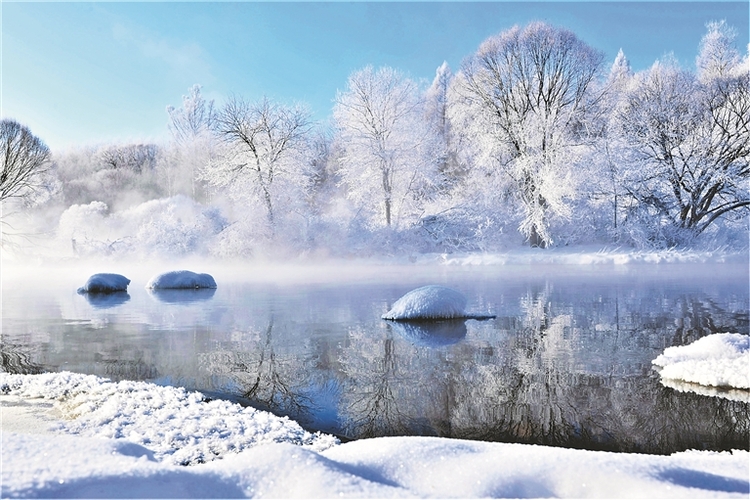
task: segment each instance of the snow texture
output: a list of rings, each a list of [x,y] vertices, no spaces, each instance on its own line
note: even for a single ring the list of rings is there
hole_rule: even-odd
[[[58,430],[83,436],[105,438],[121,438],[148,448],[155,459],[178,465],[189,465],[207,462],[264,443],[287,442],[319,451],[338,443],[337,439],[328,435],[308,432],[287,418],[222,400],[207,401],[202,394],[171,387],[163,387],[144,382],[121,381],[116,383],[95,376],[63,372],[29,376],[0,373],[0,393],[28,398],[42,398],[55,401],[55,410],[64,418]]]
[[[77,289],[78,294],[91,293],[104,293],[123,292],[127,290],[130,280],[124,276],[118,274],[106,273],[100,273],[90,276],[85,285]]]
[[[180,270],[160,274],[154,277],[147,283],[146,288],[151,289],[184,289],[217,288],[216,282],[212,276],[208,274],[200,274],[184,270]]]
[[[381,319],[398,321],[413,320],[430,320],[472,318],[490,318],[495,316],[467,313],[465,309],[467,302],[466,297],[458,291],[440,285],[428,285],[409,292],[395,302],[390,311],[383,315]]]
[[[55,408],[37,406],[35,413],[16,413],[16,418],[47,418],[52,425],[61,416],[67,418],[45,432],[3,419],[2,446],[3,461],[0,498],[241,498],[455,498],[532,498],[547,497],[570,498],[746,498],[750,492],[749,452],[745,451],[722,452],[690,451],[664,456],[600,452],[518,444],[481,442],[431,437],[398,437],[367,439],[332,446],[330,438],[318,435],[314,445],[298,446],[301,432],[292,422],[216,401],[204,402],[198,395],[145,383],[113,383],[97,377],[65,373],[38,375],[0,375],[1,401],[11,415],[19,405],[39,405],[39,401],[56,400]],[[236,430],[243,426],[257,430],[255,444],[221,454],[222,459],[186,467],[176,466],[176,453],[164,453],[164,445],[177,450],[195,450],[208,439],[218,449],[236,441]],[[76,435],[64,435],[83,423],[83,429]],[[171,439],[146,439],[160,434]],[[295,439],[275,439],[286,433]],[[267,424],[256,425],[260,418]],[[74,408],[67,403],[76,400]]]
[[[651,362],[661,368],[660,373],[662,379],[674,380],[707,386],[750,390],[750,336],[734,333],[721,333],[706,336],[688,345],[671,347],[665,349],[664,353]]]

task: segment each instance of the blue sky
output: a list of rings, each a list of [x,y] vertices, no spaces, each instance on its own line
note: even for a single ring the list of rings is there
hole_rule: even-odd
[[[54,150],[109,141],[160,140],[168,138],[166,105],[180,106],[181,96],[195,83],[202,84],[204,95],[220,104],[231,93],[253,100],[266,95],[284,103],[306,102],[317,120],[329,117],[336,91],[344,88],[348,74],[368,64],[393,66],[418,79],[431,80],[437,67],[445,60],[454,70],[489,36],[515,25],[541,20],[573,30],[582,40],[604,52],[610,62],[621,47],[636,70],[644,69],[670,52],[686,67],[691,68],[707,21],[725,19],[738,30],[738,46],[743,53],[748,43],[748,2],[548,2],[434,2],[326,2],[267,2],[32,3],[0,1],[2,12],[2,116],[14,118],[28,126]]]

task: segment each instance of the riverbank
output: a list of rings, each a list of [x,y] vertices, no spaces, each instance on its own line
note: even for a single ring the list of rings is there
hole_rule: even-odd
[[[205,401],[195,393],[143,383],[114,383],[97,377],[64,373],[36,375],[0,375],[2,414],[2,498],[24,497],[67,498],[81,497],[304,498],[360,498],[457,497],[536,498],[541,497],[586,498],[640,497],[645,498],[746,498],[750,492],[749,451],[720,452],[688,451],[663,456],[601,452],[539,446],[424,437],[375,438],[340,444],[321,438],[317,447],[258,436],[258,442],[241,450],[224,448],[222,452],[189,466],[174,465],[174,454],[164,450],[172,443],[179,446],[179,437],[171,433],[167,415],[179,407],[184,409],[175,422],[189,434],[189,415],[198,412],[205,428],[184,446],[189,447],[204,438],[231,441],[242,407],[224,402]],[[294,422],[253,411],[252,416],[270,423],[266,430],[279,436],[294,435],[281,429],[294,429]],[[46,397],[38,391],[50,389]]]

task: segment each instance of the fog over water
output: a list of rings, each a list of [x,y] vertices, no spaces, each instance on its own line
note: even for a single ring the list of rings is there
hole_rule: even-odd
[[[210,262],[90,264],[57,269],[13,270],[3,275],[3,370],[21,373],[64,370],[185,387],[293,417],[307,427],[328,431],[347,438],[416,434],[663,454],[687,448],[727,449],[746,446],[750,432],[747,391],[709,396],[664,387],[651,363],[667,346],[684,345],[714,332],[748,333],[748,264],[693,264],[565,265],[526,261],[519,257],[507,265],[463,266],[342,261],[314,264],[230,266]],[[408,325],[379,319],[403,293],[426,284],[446,285],[462,292],[468,299],[467,309],[497,315],[491,320]],[[216,290],[152,292],[143,288],[152,274],[182,268],[213,274],[219,286]],[[80,296],[75,291],[92,272],[120,272],[132,280],[127,292],[103,298]]]

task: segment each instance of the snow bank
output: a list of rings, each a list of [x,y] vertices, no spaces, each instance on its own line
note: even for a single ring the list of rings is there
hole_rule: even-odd
[[[154,277],[147,283],[146,288],[151,289],[182,289],[217,288],[216,282],[212,276],[208,274],[200,274],[184,270],[180,270],[160,274]]]
[[[747,467],[750,454],[744,451],[718,453],[690,451],[664,456],[607,453],[515,444],[475,442],[427,437],[376,438],[347,443],[319,453],[288,444],[261,445],[221,460],[186,468],[157,461],[148,448],[122,439],[98,439],[69,436],[21,434],[2,432],[2,497],[85,498],[234,498],[532,498],[548,497],[569,498],[747,498],[750,487]]]
[[[704,337],[688,345],[671,347],[665,349],[664,353],[657,357],[652,363],[661,367],[660,374],[663,379],[680,381],[708,386],[723,387],[729,387],[737,389],[750,389],[750,336],[733,333],[721,333]]]
[[[124,276],[118,274],[106,273],[99,273],[91,276],[82,287],[78,288],[77,292],[80,294],[89,293],[105,293],[122,292],[127,291],[127,287],[130,283],[130,280]]]
[[[0,393],[28,398],[42,398],[54,400],[56,411],[65,419],[59,423],[59,430],[88,437],[121,438],[148,448],[157,460],[179,465],[203,463],[264,443],[285,442],[320,451],[337,443],[336,438],[319,433],[312,434],[304,430],[294,421],[223,400],[207,401],[202,394],[171,387],[163,387],[144,382],[114,382],[94,376],[63,372],[29,376],[0,373]]]
[[[467,301],[465,296],[459,292],[446,287],[435,285],[428,285],[409,292],[395,302],[390,310],[382,316],[382,319],[399,321],[408,320],[426,320],[472,318],[490,318],[494,316],[472,314],[465,311]]]
[[[631,249],[605,248],[581,245],[572,247],[544,249],[518,248],[502,253],[470,253],[442,254],[432,259],[447,265],[466,266],[493,266],[542,265],[567,266],[622,266],[644,264],[694,264],[725,263],[746,265],[748,258],[747,250],[738,251],[728,250],[705,251],[690,249],[673,249],[648,251]]]

